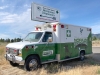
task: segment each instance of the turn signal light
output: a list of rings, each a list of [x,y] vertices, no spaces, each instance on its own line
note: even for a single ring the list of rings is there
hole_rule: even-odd
[[[53,31],[56,31],[56,25],[53,25]]]
[[[53,25],[53,28],[56,28],[56,25]]]
[[[18,50],[14,50],[14,53],[18,52],[16,51]]]
[[[34,46],[26,46],[25,48],[26,50],[34,48]]]
[[[38,31],[38,27],[36,27],[36,31]]]
[[[56,31],[56,29],[53,29],[53,31]]]

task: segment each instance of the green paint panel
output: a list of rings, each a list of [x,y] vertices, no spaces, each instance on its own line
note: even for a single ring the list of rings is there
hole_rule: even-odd
[[[56,55],[55,50],[55,44],[35,44],[37,45],[34,45],[38,47],[35,49],[27,49],[23,48],[22,53],[22,57],[25,61],[25,58],[29,55],[34,54],[38,54],[40,57],[41,61],[47,61],[53,59],[55,59],[55,53]],[[43,56],[43,51],[48,51],[49,50],[53,50],[53,54],[47,56]]]
[[[74,48],[74,43],[60,43],[62,44],[57,44],[59,48],[55,48],[57,49],[57,54],[60,54],[60,59],[62,60],[68,58],[70,58],[78,56],[78,50]]]
[[[60,54],[60,59],[62,60],[75,57],[79,56],[79,54],[80,50],[84,49],[86,53],[87,54],[91,54],[92,52],[92,41],[90,40],[92,40],[91,36],[92,38],[91,34],[91,32],[88,37],[89,38],[83,39],[74,39],[74,42],[72,43],[52,43],[46,44],[48,43],[42,44],[37,44],[35,45],[36,49],[32,48],[28,49],[23,48],[22,51],[22,57],[24,61],[25,59],[28,55],[34,54],[38,54],[41,60],[41,62],[43,62],[51,60],[55,60],[56,58],[56,54]],[[51,53],[53,50],[53,54],[45,56],[43,54],[43,52],[46,52],[44,54],[49,52],[47,51],[49,50],[50,51],[51,49]]]
[[[88,46],[86,52],[87,54],[91,54],[92,52],[92,34],[90,33],[88,37]]]

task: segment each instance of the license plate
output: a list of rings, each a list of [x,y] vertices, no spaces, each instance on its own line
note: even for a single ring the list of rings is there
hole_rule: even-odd
[[[16,63],[15,62],[15,56],[13,55],[11,55],[12,62]]]

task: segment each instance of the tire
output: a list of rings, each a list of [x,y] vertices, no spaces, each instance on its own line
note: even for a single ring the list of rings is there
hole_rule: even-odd
[[[19,65],[20,64],[14,63],[11,61],[9,61],[11,66],[15,67]]]
[[[85,58],[85,53],[84,52],[80,52],[80,59],[82,62]]]
[[[27,58],[25,63],[24,66],[25,70],[28,71],[37,70],[40,64],[39,58],[36,56],[31,56]]]

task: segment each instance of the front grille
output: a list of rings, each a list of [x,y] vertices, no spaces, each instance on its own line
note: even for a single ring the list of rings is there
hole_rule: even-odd
[[[11,49],[10,47],[9,52],[10,54],[14,54],[14,49]]]
[[[9,48],[7,51],[8,54],[12,54],[17,55],[19,54],[19,50],[17,49],[16,49]],[[14,49],[15,50],[17,51],[15,53]]]

